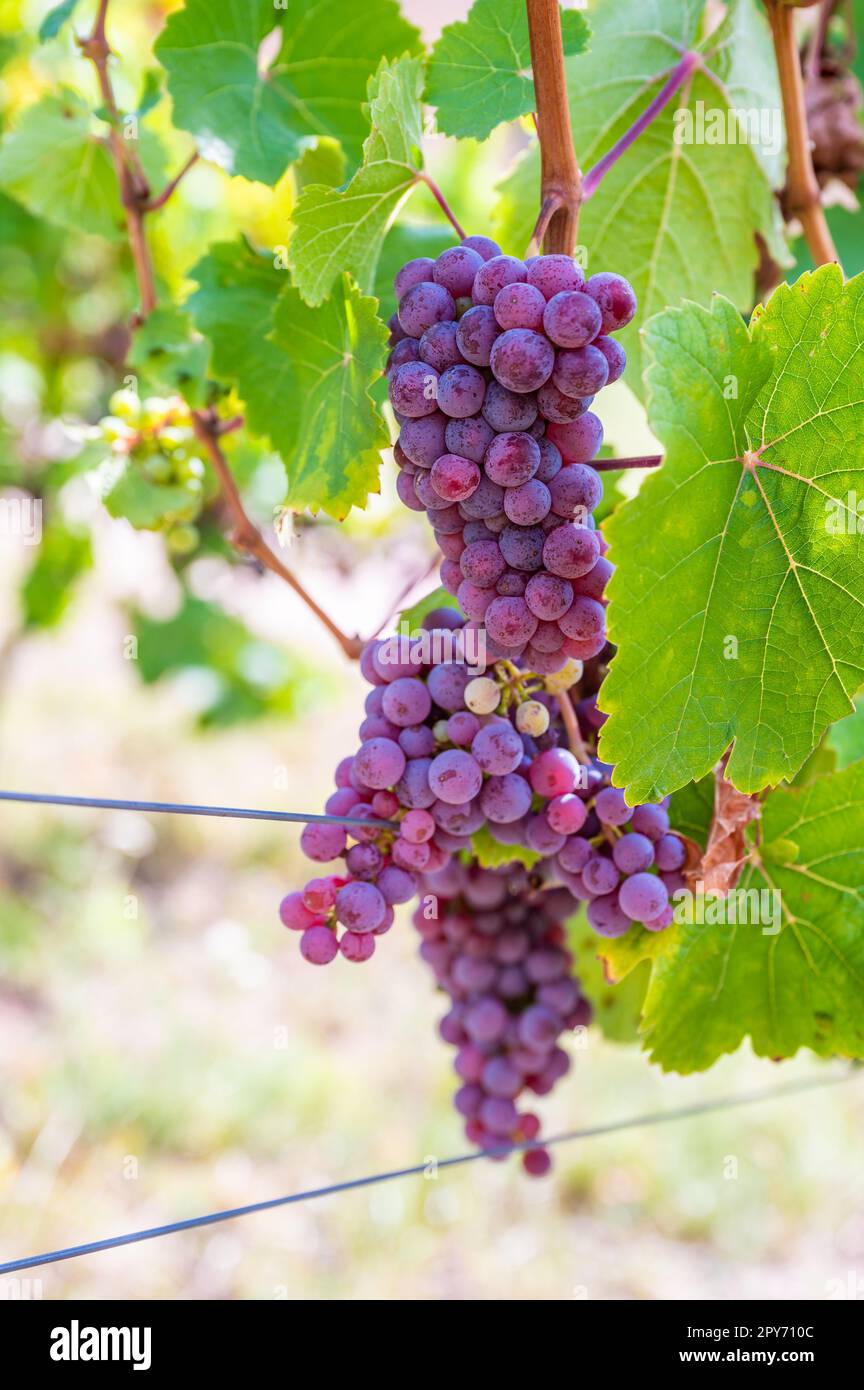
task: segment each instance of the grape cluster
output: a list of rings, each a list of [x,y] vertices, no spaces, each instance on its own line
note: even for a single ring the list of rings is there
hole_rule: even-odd
[[[433,971],[438,986],[450,996],[451,1006],[438,1027],[443,1040],[457,1049],[453,1065],[462,1083],[454,1097],[455,1108],[464,1119],[467,1139],[489,1151],[510,1143],[525,1144],[539,1138],[540,1120],[533,1112],[517,1110],[517,1101],[526,1092],[545,1096],[570,1068],[569,1054],[557,1043],[563,1033],[590,1022],[591,1009],[572,973],[573,959],[565,944],[565,922],[574,907],[568,892],[536,888],[520,864],[493,871],[455,862],[423,884],[436,906],[434,915],[419,905],[413,919],[422,940],[420,954]],[[522,1156],[527,1173],[541,1177],[551,1165],[547,1148],[531,1145]]]
[[[180,397],[142,399],[132,390],[125,388],[114,393],[109,402],[109,415],[100,420],[98,430],[118,461],[130,460],[149,484],[176,493],[178,499],[163,511],[153,529],[164,531],[166,543],[173,554],[180,556],[195,551],[200,539],[196,523],[204,498],[205,465],[197,452],[189,405]]]
[[[420,257],[405,264],[394,279],[399,312],[390,320],[392,350],[388,364],[390,400],[401,430],[395,452],[398,496],[410,509],[426,512],[444,557],[440,577],[470,623],[484,627],[491,655],[521,661],[539,674],[560,670],[570,658],[587,660],[601,651],[605,643],[604,587],[611,571],[592,514],[602,496],[602,481],[589,464],[602,446],[603,426],[590,408],[596,393],[623,373],[626,354],[611,334],[632,321],[637,302],[629,282],[610,272],[586,277],[576,261],[565,255],[539,255],[523,261],[505,254],[487,237],[470,237],[433,259]]]

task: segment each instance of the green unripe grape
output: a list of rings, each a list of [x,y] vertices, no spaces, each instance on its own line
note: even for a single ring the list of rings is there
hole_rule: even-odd
[[[109,409],[111,414],[131,423],[137,423],[141,412],[141,402],[137,393],[129,388],[123,388],[114,392],[109,401]]]
[[[166,534],[166,543],[170,552],[178,556],[186,556],[196,549],[200,541],[200,533],[195,525],[186,523],[173,526]]]
[[[539,737],[547,731],[550,721],[549,711],[540,701],[528,700],[519,705],[516,710],[515,719],[516,727],[519,732],[534,737]]]
[[[172,482],[174,478],[174,471],[171,459],[164,454],[156,453],[148,457],[143,461],[142,470],[146,478],[153,483],[164,485]]]
[[[144,400],[142,404],[139,423],[142,428],[151,429],[158,425],[170,411],[170,403],[160,398],[151,397]]]
[[[109,415],[100,420],[99,427],[105,440],[110,443],[127,440],[131,437],[133,432],[122,418],[115,415]]]
[[[500,701],[500,690],[496,682],[490,678],[485,676],[472,679],[466,686],[464,696],[464,702],[467,708],[475,714],[480,715],[493,713],[497,708]]]
[[[183,484],[184,490],[189,494],[197,498],[201,497],[203,493],[203,483],[201,479],[196,477],[184,479]]]
[[[177,476],[181,479],[191,479],[202,480],[205,474],[204,463],[196,456],[187,457],[178,453],[175,457],[177,465]]]
[[[433,727],[433,733],[437,742],[445,742],[449,739],[448,724],[447,719],[441,719],[436,722]]]
[[[173,453],[184,448],[189,438],[189,432],[179,426],[167,426],[159,432],[158,440],[161,447],[168,452]]]

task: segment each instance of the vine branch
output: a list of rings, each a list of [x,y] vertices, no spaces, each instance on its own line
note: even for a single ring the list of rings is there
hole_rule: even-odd
[[[234,525],[230,539],[235,548],[251,556],[266,568],[286,582],[337,641],[348,659],[358,659],[363,646],[361,638],[347,636],[315,601],[292,572],[287,568],[269,546],[260,531],[247,514],[228,462],[219,444],[220,424],[214,411],[193,411],[191,419],[195,434],[208,456],[220,483],[226,505],[232,517]]]
[[[177,174],[165,187],[157,197],[149,200],[142,206],[142,211],[147,213],[159,210],[167,203],[182,180],[199,159],[199,155],[196,150],[190,156]]]
[[[817,266],[840,261],[822,207],[819,185],[814,172],[807,122],[803,79],[795,29],[795,9],[783,4],[781,0],[765,0],[771,30],[781,90],[788,149],[787,205],[790,213],[800,220],[809,250]]]
[[[577,244],[579,213],[583,195],[582,178],[573,143],[566,83],[560,13],[558,0],[526,0],[531,56],[537,107],[535,119],[541,151],[541,211],[532,241],[541,242],[546,253],[573,255]]]

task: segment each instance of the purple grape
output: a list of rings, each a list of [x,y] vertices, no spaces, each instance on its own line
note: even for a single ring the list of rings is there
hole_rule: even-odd
[[[472,755],[460,749],[451,749],[440,753],[432,762],[428,776],[430,787],[438,799],[452,805],[462,805],[472,800],[479,793],[482,783],[482,771]]]
[[[423,681],[415,677],[399,677],[389,684],[383,696],[382,706],[385,715],[396,727],[405,728],[422,723],[430,712],[431,706],[430,693]]]
[[[326,926],[317,925],[308,928],[303,934],[300,940],[300,951],[306,961],[315,965],[324,965],[330,963],[335,957],[338,951],[338,946],[336,934]]]
[[[623,825],[630,821],[633,817],[633,809],[627,805],[623,790],[611,787],[606,787],[598,793],[595,802],[595,810],[599,819],[603,824],[615,827]]]
[[[525,839],[529,848],[547,858],[552,856],[562,849],[566,841],[566,837],[552,828],[544,815],[535,815],[528,818],[525,830]]]
[[[565,638],[557,623],[540,620],[531,640],[531,646],[535,651],[547,654],[557,653],[562,648]]]
[[[429,257],[420,257],[411,260],[404,265],[397,273],[394,280],[394,292],[398,302],[410,288],[422,282],[431,280],[435,262]]]
[[[622,884],[618,896],[620,910],[633,921],[650,921],[661,915],[668,905],[668,893],[665,885],[659,877],[649,873],[638,873],[626,879]]]
[[[524,263],[511,256],[501,254],[487,260],[479,270],[474,281],[472,296],[475,305],[492,306],[499,292],[507,284],[525,281],[527,272]]]
[[[483,261],[487,261],[502,254],[501,249],[493,239],[480,235],[463,238],[462,246],[473,250],[480,256]]]
[[[587,816],[585,805],[578,796],[570,793],[554,797],[546,807],[545,813],[547,821],[553,830],[562,835],[569,836],[576,834],[584,826]],[[578,868],[584,868],[584,863]],[[566,845],[560,848],[566,849]]]
[[[573,601],[573,588],[567,580],[552,574],[544,573],[535,575],[529,580],[525,592],[526,603],[533,613],[543,621],[552,622],[560,618],[570,607]]]
[[[487,450],[484,462],[486,473],[490,480],[504,487],[520,486],[534,476],[540,464],[540,450],[536,441],[525,433],[506,432],[496,436]]]
[[[472,834],[483,826],[484,816],[479,804],[475,799],[466,804],[454,805],[441,801],[436,801],[431,808],[433,816],[441,829],[451,834],[468,835]]]
[[[547,304],[544,313],[543,324],[546,335],[559,347],[575,349],[589,344],[601,331],[602,323],[600,310],[594,300],[586,293],[579,291],[563,291],[552,297]]]
[[[401,339],[392,350],[387,360],[386,369],[388,376],[398,367],[407,362],[416,361],[420,355],[416,339],[406,337]]]
[[[492,348],[500,332],[492,307],[479,304],[467,311],[459,321],[457,332],[457,343],[462,356],[471,364],[485,367],[489,365]]]
[[[646,804],[635,807],[632,812],[633,828],[646,836],[653,841],[658,841],[666,835],[669,829],[669,819],[667,811],[662,805],[650,804]]]
[[[556,445],[550,440],[543,438],[537,441],[541,456],[541,461],[535,476],[541,481],[547,484],[557,475],[562,466],[562,459],[561,454]]]
[[[613,858],[616,865],[623,874],[628,875],[648,870],[654,860],[654,845],[647,837],[637,832],[629,832],[616,841],[613,850]]]
[[[470,459],[478,464],[483,462],[486,450],[494,437],[495,431],[481,415],[475,415],[466,419],[457,419],[445,420],[445,446],[438,452],[448,451]],[[487,399],[490,390],[487,386]]]
[[[531,788],[525,780],[515,772],[500,776],[493,776],[484,785],[480,794],[480,805],[483,813],[489,821],[497,823],[508,823],[520,820],[529,811],[531,804]]]
[[[408,758],[428,757],[435,750],[435,739],[431,730],[424,725],[402,728],[399,737],[398,742]]]
[[[429,784],[429,771],[432,760],[428,757],[408,759],[404,773],[395,786],[395,791],[402,805],[414,809],[429,809],[437,798]]]
[[[474,493],[470,497],[459,504],[460,511],[466,520],[477,519],[489,520],[501,512],[503,507],[503,489],[484,474],[481,478],[480,483]]]
[[[552,379],[554,383],[565,395],[580,398],[595,394],[606,385],[609,374],[609,364],[604,353],[595,346],[589,345],[570,350],[563,350],[557,353]]]
[[[362,963],[371,958],[376,948],[374,934],[360,934],[350,931],[345,931],[339,943],[339,950],[345,959],[353,963]]]
[[[318,862],[328,862],[338,857],[344,851],[346,840],[346,832],[342,826],[328,823],[312,823],[305,826],[301,835],[301,848],[308,859]]]
[[[627,325],[633,318],[637,309],[637,300],[632,287],[626,279],[619,275],[608,272],[592,275],[585,285],[585,293],[595,301],[601,315],[601,331],[605,334],[619,329]]]
[[[537,391],[551,376],[555,360],[554,350],[546,337],[529,329],[507,329],[494,342],[490,355],[490,365],[497,380],[508,389],[520,393]]]
[[[480,588],[493,588],[507,566],[497,541],[492,539],[486,541],[478,541],[467,546],[460,559],[461,571],[465,578]]]
[[[458,588],[456,597],[463,612],[468,619],[481,622],[489,605],[495,596],[496,589],[492,588],[481,588],[464,578]]]
[[[399,444],[407,457],[414,465],[427,469],[431,468],[437,458],[446,451],[446,434],[447,418],[439,409],[422,417],[407,420],[402,427],[399,438]]]
[[[437,387],[437,398],[440,409],[450,418],[467,418],[477,413],[483,404],[486,392],[486,381],[477,368],[464,363],[460,363],[446,369],[438,380]]]
[[[569,610],[559,620],[561,630],[567,637],[585,642],[590,642],[600,638],[605,638],[605,611],[602,605],[594,599],[582,595],[575,597]]]
[[[478,718],[469,711],[460,711],[450,716],[448,723],[448,735],[451,741],[458,746],[469,747],[481,727]]]
[[[493,306],[496,318],[502,329],[524,328],[541,331],[546,300],[539,289],[527,283],[515,282],[504,286],[496,295]]]
[[[569,523],[565,524],[546,534],[543,550],[543,562],[550,572],[564,578],[573,579],[591,570],[599,557],[599,542],[596,532]]]
[[[595,470],[584,464],[571,463],[561,469],[550,483],[551,505],[556,514],[569,519],[574,518],[579,512],[584,517],[597,507],[603,496],[603,486],[599,476]]]
[[[486,996],[469,1006],[465,1013],[464,1024],[467,1033],[474,1043],[487,1044],[496,1042],[503,1034],[507,1025],[508,1015],[503,1005],[494,997]],[[481,1055],[480,1075],[486,1059]]]
[[[471,460],[452,453],[444,453],[433,464],[430,475],[432,485],[442,498],[452,502],[464,500],[474,492],[479,484],[481,475],[479,466]],[[462,524],[457,512],[455,520],[460,531]]]
[[[489,723],[477,732],[471,744],[472,755],[484,773],[500,776],[516,771],[522,760],[524,751],[521,738],[509,722],[503,720]]]
[[[463,243],[457,247],[450,248],[439,255],[433,267],[432,278],[450,292],[454,299],[470,295],[476,274],[485,262],[477,251]]]
[[[396,492],[403,504],[413,511],[421,512],[425,510],[424,505],[417,494],[413,477],[401,471],[396,478]]]
[[[553,1045],[560,1029],[559,1020],[553,1012],[541,1005],[534,1005],[523,1013],[519,1019],[518,1032],[519,1039],[526,1048],[541,1053],[547,1052]]]
[[[433,700],[441,709],[451,713],[463,708],[465,689],[472,677],[464,665],[457,663],[446,663],[432,668],[427,679],[427,689]]]
[[[567,424],[552,424],[549,428],[549,436],[560,450],[564,459],[569,463],[589,463],[598,453],[603,441],[603,427],[598,417],[591,412],[586,412],[577,419]]]
[[[394,786],[405,771],[405,755],[399,745],[389,738],[370,738],[360,749],[353,759],[358,776],[365,786],[378,790]],[[393,690],[393,685],[387,687],[388,694]],[[394,681],[394,685],[398,685],[399,681]]]
[[[626,352],[616,340],[605,336],[600,336],[593,342],[593,347],[605,356],[608,366],[608,373],[607,384],[611,384],[618,380],[622,375],[626,366]]]
[[[590,926],[600,935],[610,938],[620,937],[630,930],[631,920],[621,909],[618,902],[619,892],[614,892],[608,895],[596,898],[587,905],[586,916]]]
[[[297,931],[303,931],[316,924],[316,916],[303,904],[302,895],[298,892],[292,892],[284,897],[280,904],[279,914],[282,922],[287,928]]]
[[[558,863],[566,870],[571,873],[581,873],[591,856],[592,850],[590,843],[575,833],[558,853]]]
[[[617,887],[620,878],[619,871],[611,859],[595,854],[586,864],[582,872],[582,878],[586,887],[593,896],[604,896],[610,893]]]
[[[443,287],[430,280],[420,282],[411,286],[400,300],[399,307],[399,322],[406,334],[419,339],[422,335],[434,322],[453,321],[456,317],[456,308],[453,296]]]
[[[540,526],[528,528],[509,524],[501,533],[498,542],[501,553],[507,565],[516,570],[531,572],[538,570],[542,565],[546,534]]]
[[[437,410],[437,399],[438,373],[426,363],[415,361],[405,363],[394,371],[390,378],[389,387],[389,396],[394,408],[406,417],[415,418],[429,415]]]
[[[585,575],[580,577],[573,582],[574,593],[594,598],[600,601],[604,598],[605,589],[609,579],[614,571],[614,567],[604,556],[600,556],[594,567]]]
[[[496,592],[503,596],[523,596],[526,590],[527,582],[525,575],[509,569],[501,576],[496,585]]]
[[[532,762],[529,773],[530,785],[537,794],[549,799],[572,793],[577,785],[579,773],[579,764],[573,754],[567,749],[555,747],[547,749],[538,755]]]
[[[504,508],[507,517],[516,525],[528,527],[540,522],[549,513],[551,505],[550,489],[543,483],[534,478],[520,486],[509,488],[505,491]]]
[[[443,321],[432,324],[424,333],[419,342],[418,349],[419,358],[440,372],[462,360],[457,341],[458,324],[454,321]]]
[[[681,868],[686,858],[686,850],[683,842],[677,835],[667,834],[659,838],[654,849],[654,855],[658,869],[667,872],[675,871]]]
[[[483,416],[494,430],[501,433],[528,430],[537,417],[537,407],[535,397],[530,394],[520,394],[509,391],[493,379],[486,388],[486,394],[483,406]]]
[[[551,423],[559,425],[572,423],[585,414],[594,397],[576,398],[566,395],[550,379],[537,393],[537,404],[542,417]]]
[[[505,647],[516,647],[530,640],[537,626],[537,620],[521,597],[500,597],[495,598],[487,610],[485,617],[487,631],[491,637]]]
[[[570,257],[563,255],[548,255],[536,257],[528,267],[527,282],[541,291],[545,300],[549,300],[560,292],[581,290],[585,282],[584,274],[578,264]]]
[[[337,920],[349,930],[359,933],[370,932],[383,921],[387,904],[378,887],[370,883],[354,881],[337,890],[335,908]]]

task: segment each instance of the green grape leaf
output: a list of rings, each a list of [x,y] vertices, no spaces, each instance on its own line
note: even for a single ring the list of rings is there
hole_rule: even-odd
[[[649,962],[638,963],[618,984],[608,980],[600,953],[605,943],[588,924],[584,912],[579,912],[567,922],[567,944],[574,957],[574,972],[579,981],[582,992],[592,1006],[592,1022],[609,1041],[627,1044],[638,1041],[640,1018],[651,970]]]
[[[471,836],[471,844],[470,859],[484,868],[497,868],[514,863],[520,863],[529,868],[539,862],[542,856],[523,845],[510,845],[502,844],[495,840],[486,825]]]
[[[270,435],[285,463],[288,482],[286,505],[298,509],[321,510],[340,521],[353,506],[365,507],[370,492],[378,491],[382,449],[390,446],[389,432],[368,391],[383,369],[388,333],[376,313],[377,301],[360,293],[347,274],[342,274],[327,302],[317,308],[308,306],[294,287],[284,290],[276,306],[272,339],[291,365],[293,388],[280,403]]]
[[[859,448],[864,422],[864,345],[858,330],[864,302],[864,275],[847,283],[833,264],[778,289],[747,327],[729,300],[717,297],[710,311],[692,304],[660,314],[647,327],[649,422],[666,449],[666,461],[604,526],[617,572],[610,582],[609,635],[619,648],[603,687],[601,703],[609,717],[600,735],[601,757],[616,765],[615,779],[634,801],[655,800],[709,771],[731,743],[727,776],[739,790],[751,793],[794,776],[829,724],[847,714],[864,675],[864,543],[854,505],[864,480]]]
[[[440,608],[448,608],[459,612],[459,607],[457,599],[442,587],[438,587],[407,609],[402,610],[398,616],[398,625],[407,624],[410,631],[420,629],[425,618],[428,614]]]
[[[269,338],[273,328],[275,303],[285,284],[285,272],[276,270],[272,258],[259,256],[243,241],[212,244],[207,255],[189,273],[199,286],[185,305],[197,327],[211,343],[211,370],[217,377],[234,383],[245,404],[247,425],[253,433],[269,439],[282,411],[282,403],[296,387],[289,357]]]
[[[668,809],[671,828],[686,836],[704,849],[707,844],[708,836],[714,813],[715,779],[713,772],[696,782],[690,782],[672,795]]]
[[[186,304],[195,324],[211,343],[211,369],[218,377],[234,384],[245,405],[250,431],[270,441],[284,460],[288,483],[286,506],[322,510],[341,520],[353,506],[365,506],[369,492],[378,489],[381,449],[389,445],[389,434],[368,390],[383,369],[388,332],[375,313],[376,301],[361,294],[345,274],[339,279],[330,298],[320,307],[310,309],[269,258],[259,256],[242,242],[216,244],[191,273],[199,286]]]
[[[371,290],[384,236],[399,208],[417,181],[418,171],[422,168],[420,95],[422,88],[422,65],[419,59],[404,57],[391,65],[383,62],[368,86],[370,131],[363,148],[363,164],[343,192],[322,184],[308,186],[299,198],[293,214],[294,229],[289,246],[289,258],[295,284],[309,304],[318,304],[326,297],[339,275],[347,269],[365,292]]]
[[[292,171],[297,192],[302,193],[306,187],[313,184],[337,187],[345,181],[347,163],[344,151],[338,142],[328,137],[322,137],[315,145],[308,147],[294,165]]]
[[[475,0],[466,19],[446,26],[431,53],[425,99],[437,109],[437,128],[451,136],[485,139],[497,125],[532,111],[535,105],[527,15],[524,0]],[[583,14],[571,9],[561,12],[564,55],[578,54],[585,49],[591,31]]]
[[[277,7],[272,0],[249,0],[228,6],[214,6],[211,0],[188,0],[184,8],[171,15],[154,51],[167,70],[176,126],[195,135],[202,154],[231,173],[274,185],[291,162],[323,135],[341,142],[352,167],[358,163],[367,126],[363,111],[368,80],[384,55],[419,50],[418,32],[402,18],[396,0],[371,0],[360,6],[352,0],[288,0]]]
[[[40,42],[45,42],[55,37],[61,30],[65,24],[72,16],[78,4],[78,0],[61,0],[61,2],[54,6],[44,17],[39,27],[38,34]]]
[[[181,485],[164,485],[153,482],[146,477],[133,459],[120,460],[113,458],[104,463],[95,476],[99,493],[109,515],[117,519],[127,519],[136,529],[157,530],[172,516],[184,512],[190,506],[190,493]]]
[[[24,110],[15,127],[7,132],[0,143],[0,186],[34,214],[60,226],[116,240],[124,236],[124,222],[116,176],[106,144],[94,136],[92,113],[80,97],[68,91],[48,95]]]
[[[254,636],[241,620],[225,612],[219,605],[185,594],[179,610],[169,619],[155,619],[138,612],[133,617],[137,648],[136,668],[144,684],[151,684],[179,672],[193,670],[205,675],[199,720],[203,727],[224,726],[269,715],[290,718],[329,697],[333,687],[318,667],[289,651]]]
[[[195,332],[190,316],[174,306],[155,310],[147,317],[134,334],[128,358],[129,366],[141,374],[144,390],[139,386],[139,394],[181,394],[193,408],[206,404],[207,392],[206,376],[210,349],[207,341]]]
[[[759,858],[743,872],[733,913],[731,900],[693,899],[694,909],[663,932],[652,934],[636,926],[620,939],[602,942],[601,951],[611,976],[618,980],[644,961],[651,962],[651,978],[644,1004],[641,1028],[645,1050],[666,1070],[688,1073],[709,1068],[721,1055],[734,1051],[749,1035],[756,1055],[785,1059],[806,1046],[821,1056],[864,1057],[864,1018],[860,1008],[864,979],[864,766],[860,763],[801,789],[779,789],[768,795],[763,806]]]
[[[34,561],[22,584],[20,594],[22,621],[26,629],[53,627],[62,619],[74,595],[76,583],[92,565],[92,549],[89,534],[69,526],[60,520],[53,520],[44,530]]]
[[[145,72],[136,112],[139,118],[144,117],[159,104],[162,94],[162,73],[160,69],[152,68]]]
[[[754,233],[759,232],[781,265],[790,259],[779,226],[769,173],[780,157],[741,140],[744,127],[732,114],[741,100],[771,121],[765,126],[766,145],[781,138],[776,70],[765,21],[752,0],[732,0],[722,27],[703,40],[705,4],[698,0],[620,0],[598,6],[592,13],[592,45],[589,53],[567,60],[574,143],[586,172],[624,135],[654,97],[683,52],[703,44],[706,68],[692,76],[640,137],[609,170],[581,211],[580,236],[588,272],[612,270],[632,281],[641,306],[636,320],[618,335],[629,357],[627,381],[639,392],[642,358],[639,329],[653,313],[686,298],[706,304],[715,290],[727,296],[742,312],[751,309],[758,251]],[[539,151],[536,143],[503,184],[501,205],[493,215],[493,226],[505,250],[524,255],[539,206]],[[714,143],[707,130],[712,111],[723,119],[722,143]]]
[[[827,736],[827,742],[835,753],[838,767],[842,769],[864,757],[864,696],[856,697],[854,713],[832,726]]]

